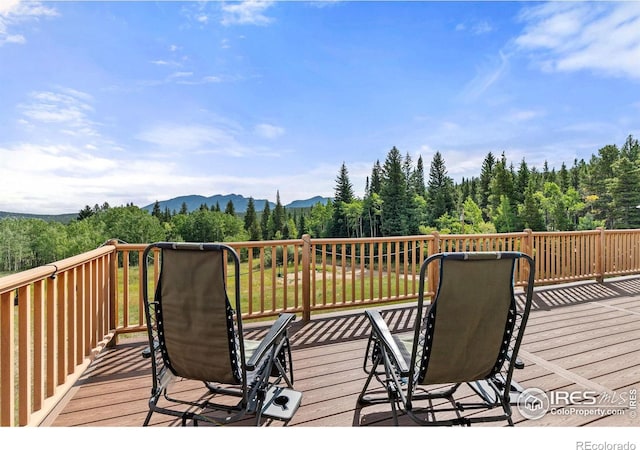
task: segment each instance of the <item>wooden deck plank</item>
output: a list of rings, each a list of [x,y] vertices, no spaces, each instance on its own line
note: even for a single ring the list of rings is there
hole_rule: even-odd
[[[526,367],[514,373],[514,378],[525,388],[538,388],[550,392],[561,390],[571,392],[583,390],[587,387],[600,386],[611,391],[631,389],[640,385],[640,319],[640,277],[608,281],[604,285],[585,283],[564,288],[544,288],[537,292],[537,304],[531,314],[520,356]],[[303,394],[302,404],[288,427],[323,427],[392,426],[390,405],[358,407],[357,399],[366,379],[362,366],[370,326],[361,310],[315,316],[310,323],[295,322],[291,329],[295,385]],[[44,421],[44,426],[61,427],[111,426],[140,427],[147,413],[147,403],[151,384],[150,363],[140,355],[147,342],[142,338],[121,341],[114,349],[106,349],[97,357],[53,416]],[[639,426],[640,420],[629,416],[546,415],[540,420],[526,420],[514,406],[514,420],[517,427]],[[378,308],[395,332],[410,330],[413,325],[414,315],[413,309],[406,305],[393,308]],[[186,381],[178,384],[177,389],[181,394],[195,398],[203,394],[202,383]],[[164,427],[181,425],[178,420],[155,413],[150,424]],[[266,331],[266,327],[250,325],[247,330],[252,339],[260,339]],[[472,391],[466,386],[460,389],[459,399],[472,398]],[[400,417],[400,425],[415,425],[406,417]],[[248,419],[237,424],[241,426],[251,425],[252,421]],[[273,422],[270,426],[281,427],[282,422]],[[499,422],[488,426],[505,426]]]

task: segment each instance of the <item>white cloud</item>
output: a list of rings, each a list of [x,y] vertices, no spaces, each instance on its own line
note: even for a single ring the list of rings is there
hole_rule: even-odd
[[[512,112],[504,119],[508,122],[515,123],[527,122],[543,116],[544,114],[543,112],[535,110],[517,110]]]
[[[283,128],[269,124],[264,123],[256,126],[255,129],[255,133],[260,136],[267,139],[274,139],[279,137],[283,135],[285,131]]]
[[[13,32],[10,30],[21,24],[29,21],[36,20],[41,17],[50,17],[58,15],[57,11],[51,7],[42,5],[40,2],[34,1],[8,0],[2,0],[0,3],[0,46],[7,44],[23,44],[27,41],[23,34]]]
[[[266,17],[265,12],[273,3],[272,1],[246,0],[239,3],[227,4],[222,5],[223,16],[221,22],[224,25],[234,25],[238,24],[243,25],[266,25],[272,22],[272,18]]]
[[[472,30],[473,33],[477,35],[489,33],[489,32],[493,31],[493,27],[487,22],[486,21],[482,21],[477,23],[473,25]]]
[[[136,136],[138,139],[162,148],[174,149],[177,151],[192,151],[208,149],[223,153],[226,148],[238,148],[239,146],[235,136],[236,133],[231,129],[218,126],[192,125],[158,124],[140,133]]]
[[[156,199],[171,198],[181,193],[186,195],[199,192],[202,186],[208,184],[212,180],[176,173],[176,166],[171,161],[155,160],[142,156],[138,159],[128,160],[121,157],[100,157],[79,147],[64,145],[47,145],[19,144],[12,147],[0,147],[0,159],[4,162],[0,167],[0,178],[13,187],[0,198],[0,210],[46,214],[69,213],[79,211],[84,205],[108,202],[113,206],[133,202],[141,206],[151,203]]]
[[[32,125],[55,125],[57,130],[68,135],[79,136],[97,136],[96,124],[89,118],[88,114],[93,112],[93,108],[90,103],[93,99],[89,94],[71,89],[60,88],[56,91],[35,91],[29,94],[29,101],[18,106],[25,118],[20,119],[20,123]]]
[[[516,47],[523,51],[529,52],[541,69],[548,71],[572,71],[587,70],[606,75],[640,79],[640,2],[552,2],[523,10],[520,18],[525,24],[524,32],[515,40]]]
[[[499,81],[509,68],[509,58],[505,53],[501,52],[499,54],[500,59],[496,62],[491,62],[488,67],[479,69],[477,75],[467,84],[460,94],[464,100],[471,101],[476,99],[484,94],[492,86]]]
[[[455,31],[460,32],[464,31],[469,30],[469,32],[475,35],[479,35],[488,33],[494,30],[489,22],[485,21],[476,21],[470,24],[458,23],[455,27]]]

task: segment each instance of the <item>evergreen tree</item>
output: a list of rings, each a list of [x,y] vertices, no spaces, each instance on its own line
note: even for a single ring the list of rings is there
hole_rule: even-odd
[[[406,205],[407,189],[405,176],[403,172],[402,159],[399,150],[394,146],[389,152],[382,169],[381,188],[380,196],[383,204],[381,222],[381,231],[383,236],[401,236],[406,234],[406,224],[407,210]]]
[[[578,162],[577,157],[574,161],[573,165],[569,172],[570,185],[577,191],[579,190],[580,186],[580,181],[583,176],[585,172],[585,167],[586,165],[584,159]]]
[[[516,215],[514,214],[512,206],[509,199],[506,195],[501,195],[500,199],[500,203],[496,210],[493,220],[497,232],[502,233],[512,232],[519,228],[516,224]]]
[[[232,200],[229,200],[225,208],[225,214],[232,215],[230,216],[235,216],[235,208]]]
[[[427,220],[429,224],[434,224],[439,217],[445,214],[449,214],[454,215],[453,180],[447,176],[447,172],[444,159],[438,150],[432,159],[427,186],[427,208],[429,216]]]
[[[563,162],[557,177],[558,178],[558,182],[561,192],[566,192],[567,190],[570,186],[570,176],[565,163]]]
[[[501,197],[504,196],[508,199],[508,204],[513,207],[515,206],[514,197],[514,182],[512,173],[507,168],[507,162],[505,154],[503,153],[500,160],[496,162],[493,179],[491,180],[489,202],[490,208],[494,215],[496,210],[500,207],[505,204]]]
[[[304,234],[308,234],[308,230],[306,222],[305,214],[301,214],[298,221],[298,238],[301,238]]]
[[[382,170],[379,159],[377,160],[373,167],[372,172],[370,179],[370,184],[368,194],[374,193],[379,194],[381,193],[382,177]]]
[[[161,222],[166,223],[170,222],[171,220],[172,214],[168,206],[165,206],[165,209],[162,217]]]
[[[258,223],[257,214],[255,207],[255,203],[253,197],[249,197],[248,201],[247,208],[244,218],[244,228],[251,236],[251,230],[254,224]]]
[[[483,212],[483,217],[485,221],[489,220],[489,203],[490,187],[494,169],[496,162],[494,155],[490,152],[489,152],[483,161],[480,174],[476,199],[476,202]]]
[[[188,208],[186,202],[182,202],[181,207],[179,213],[184,215],[188,214]]]
[[[629,135],[626,140],[622,147],[620,152],[621,156],[625,156],[630,161],[636,163],[640,158],[640,144],[638,139],[634,139],[632,135]]]
[[[640,210],[636,207],[640,205],[640,169],[637,162],[632,162],[624,155],[612,165],[614,176],[609,183],[613,204],[613,208],[612,212],[614,221],[614,227],[619,229],[624,228],[636,228],[640,227]]]
[[[589,169],[585,181],[585,186],[586,194],[596,196],[592,206],[592,211],[594,212],[595,220],[601,219],[605,220],[608,227],[613,228],[613,222],[614,220],[612,210],[613,200],[609,187],[614,176],[613,166],[620,156],[620,152],[616,145],[607,145],[598,150],[598,155],[592,155],[589,165]]]
[[[514,199],[517,204],[520,204],[524,202],[525,192],[529,184],[530,174],[527,163],[524,158],[521,161],[517,174],[515,178],[515,182]]]
[[[262,236],[263,240],[269,240],[269,227],[268,225],[271,218],[270,206],[268,200],[266,200],[265,205],[262,212],[260,226],[261,226]]]
[[[334,206],[330,235],[333,237],[349,237],[349,227],[347,213],[347,209],[354,199],[353,187],[349,179],[348,171],[344,161],[337,176],[334,194]]]
[[[154,203],[154,204],[151,215],[161,221],[162,217],[162,212],[158,201],[156,200]]]
[[[520,220],[524,228],[528,228],[534,231],[546,231],[545,222],[541,209],[540,200],[535,194],[535,183],[530,180],[524,192],[524,202],[519,208],[519,214]]]
[[[86,205],[79,213],[77,219],[78,220],[80,221],[88,218],[94,215],[94,210],[88,205]]]
[[[415,172],[413,174],[412,182],[415,193],[426,199],[426,188],[425,181],[424,168],[422,156],[419,156]]]
[[[269,224],[269,238],[272,239],[277,238],[282,235],[284,226],[286,221],[286,213],[285,209],[282,204],[280,198],[279,191],[277,191],[276,201],[276,205],[273,212],[270,217],[271,221]]]

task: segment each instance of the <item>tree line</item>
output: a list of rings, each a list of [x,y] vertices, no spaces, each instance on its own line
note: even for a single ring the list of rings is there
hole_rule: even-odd
[[[0,272],[14,272],[49,263],[93,249],[112,239],[133,243],[147,243],[157,241],[251,241],[298,238],[305,234],[315,237],[376,237],[427,234],[435,230],[445,233],[486,233],[519,231],[528,228],[537,231],[589,230],[601,226],[607,228],[640,228],[640,149],[639,141],[630,135],[621,147],[607,144],[588,160],[575,160],[570,168],[564,164],[557,170],[545,163],[541,169],[529,167],[523,157],[516,169],[503,152],[500,156],[490,152],[484,157],[479,176],[455,182],[449,175],[441,152],[434,153],[427,174],[421,155],[414,164],[408,153],[403,156],[395,146],[389,151],[383,163],[375,161],[361,197],[356,195],[346,164],[342,163],[335,180],[335,194],[332,201],[289,211],[281,204],[279,191],[273,211],[267,201],[261,208],[250,198],[246,212],[238,214],[231,200],[225,207],[203,204],[193,212],[184,203],[179,211],[162,210],[156,200],[151,212],[130,204],[113,208],[109,204],[85,206],[69,224],[30,218],[5,218],[0,220]]]
[[[437,230],[444,233],[485,233],[518,231],[529,228],[535,231],[565,231],[594,229],[598,227],[624,229],[640,227],[640,144],[630,134],[622,146],[607,145],[591,156],[589,161],[575,159],[570,169],[564,162],[558,170],[549,168],[546,161],[541,169],[529,166],[524,158],[519,163],[517,169],[504,152],[499,156],[489,152],[484,158],[479,175],[456,183],[448,175],[444,158],[440,152],[435,152],[426,175],[421,155],[414,166],[408,153],[403,157],[395,146],[390,150],[383,164],[376,161],[366,182],[364,196],[356,197],[345,163],[340,169],[337,177],[331,222],[327,228],[329,237],[367,237],[424,234]]]

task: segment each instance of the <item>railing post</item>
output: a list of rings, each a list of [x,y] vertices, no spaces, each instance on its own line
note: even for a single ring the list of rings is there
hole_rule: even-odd
[[[427,269],[427,275],[428,287],[429,291],[434,292],[434,294],[439,282],[438,276],[438,272],[436,264],[431,264]],[[440,250],[440,236],[438,231],[433,231],[431,234],[433,235],[433,239],[429,241],[428,246],[428,256],[438,253]]]
[[[310,235],[306,234],[302,236],[302,302],[303,304],[302,319],[304,323],[310,321],[311,315],[311,292],[310,273],[311,267],[310,263],[311,251],[311,240]]]
[[[108,333],[116,329],[117,313],[117,290],[118,288],[116,284],[118,267],[118,259],[117,240],[114,239],[107,242],[106,245],[114,245],[114,250],[110,255],[109,282],[109,321],[108,319],[109,327]],[[110,341],[108,347],[116,345],[117,337]]]
[[[528,228],[523,231],[524,235],[521,245],[520,251],[525,254],[528,255],[535,260],[533,245],[533,237],[532,235],[533,231]],[[523,287],[525,291],[528,289],[527,282],[529,275],[529,266],[528,264],[520,269],[520,279],[519,281],[523,283]]]
[[[603,283],[604,279],[605,267],[605,255],[606,251],[605,246],[605,235],[603,227],[598,227],[595,229],[599,231],[598,238],[596,243],[595,256],[595,267],[596,281],[599,283]]]

